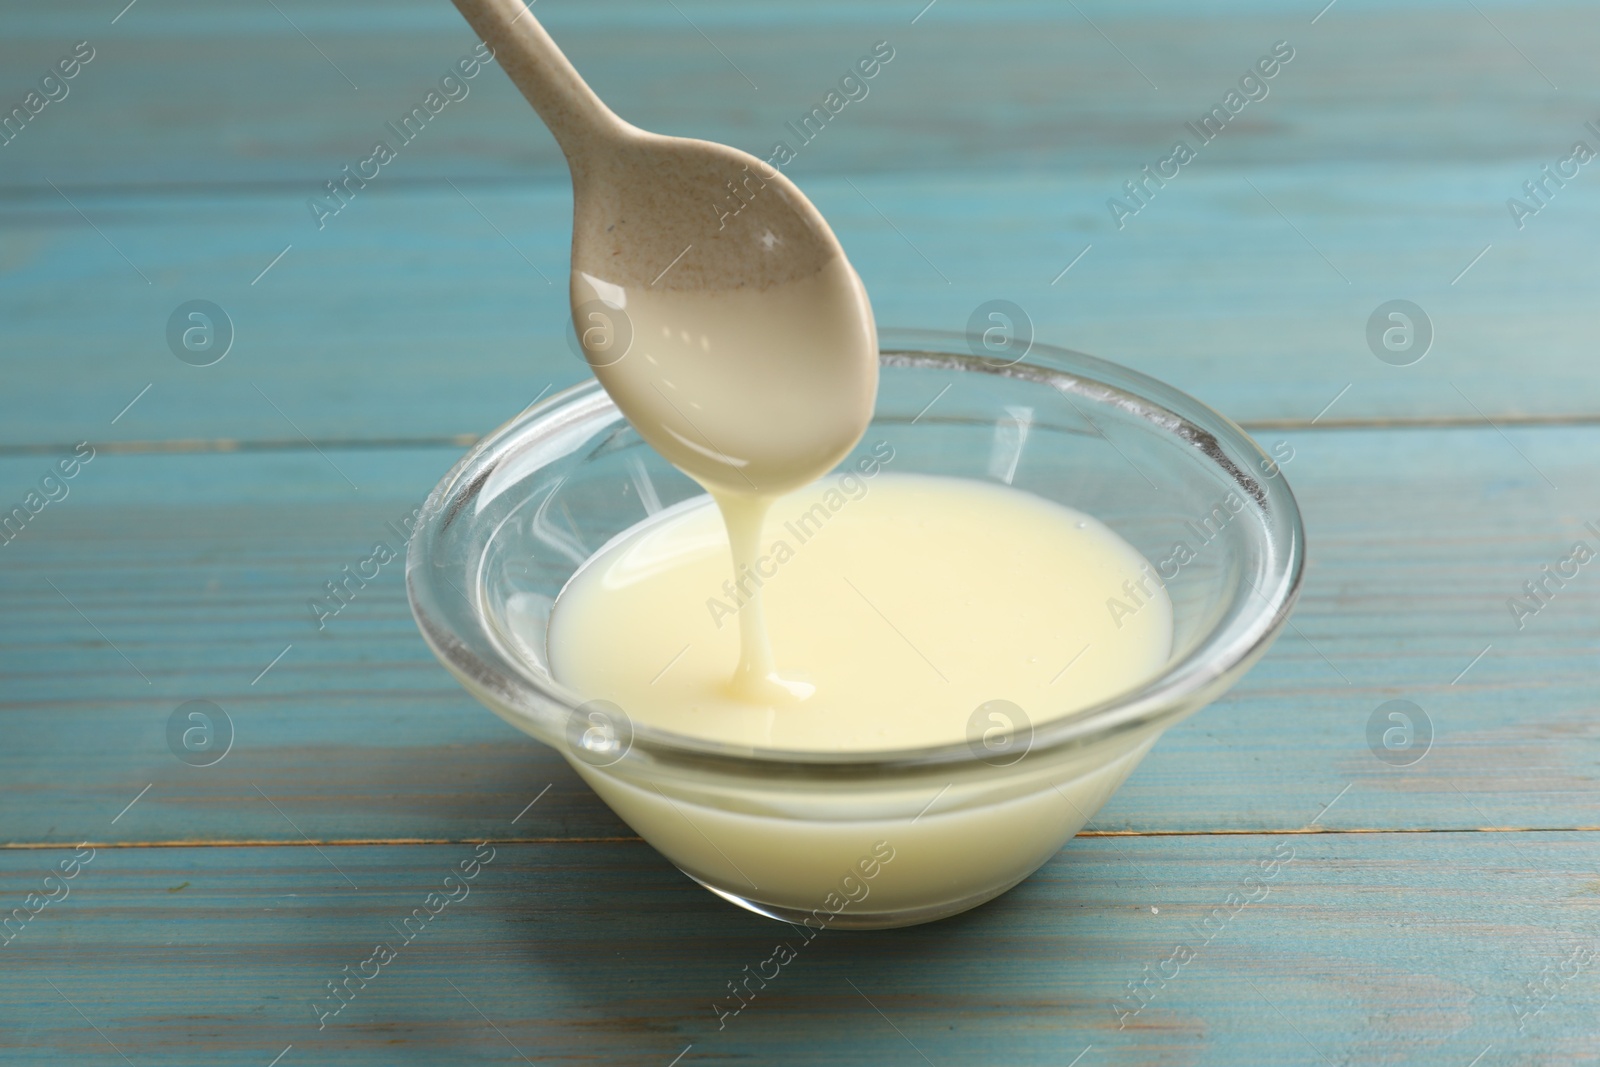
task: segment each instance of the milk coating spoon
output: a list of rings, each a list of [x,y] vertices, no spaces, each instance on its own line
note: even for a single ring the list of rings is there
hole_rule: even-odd
[[[552,133],[567,158],[575,192],[570,294],[574,320],[586,357],[603,386],[645,440],[714,494],[727,523],[737,582],[759,557],[762,519],[771,499],[823,476],[859,442],[871,417],[877,384],[877,348],[872,314],[865,290],[824,218],[791,181],[758,158],[726,145],[647,132],[622,121],[594,94],[521,0],[453,0]],[[773,665],[758,582],[740,613],[742,657],[733,682],[748,698],[779,703],[806,695],[810,687],[780,678]]]

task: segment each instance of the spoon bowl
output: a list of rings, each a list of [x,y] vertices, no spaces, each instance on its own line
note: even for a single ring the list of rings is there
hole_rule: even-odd
[[[455,0],[458,7],[556,137],[569,163],[574,191],[571,297],[573,321],[586,357],[607,392],[650,444],[706,487],[730,495],[770,498],[819,478],[855,445],[870,420],[877,382],[877,349],[870,303],[838,240],[818,211],[789,179],[755,156],[721,144],[649,133],[622,121],[595,95],[520,0]]]

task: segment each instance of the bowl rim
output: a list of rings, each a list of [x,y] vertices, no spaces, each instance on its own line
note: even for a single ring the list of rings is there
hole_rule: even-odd
[[[1222,648],[1213,647],[1227,627],[1215,627],[1184,655],[1141,684],[1105,700],[1033,725],[1028,756],[1081,748],[1134,732],[1164,727],[1215,698],[1268,648],[1286,625],[1305,578],[1305,536],[1301,512],[1284,475],[1244,429],[1200,400],[1136,370],[1069,349],[1033,341],[1021,359],[1001,366],[989,358],[964,354],[970,347],[966,334],[925,329],[879,328],[880,367],[939,367],[1030,380],[1144,417],[1163,432],[1184,439],[1229,476],[1264,513],[1275,510],[1285,531],[1279,567],[1269,574],[1265,589],[1253,585],[1262,605]],[[457,461],[429,494],[409,540],[406,569],[407,596],[420,632],[436,656],[469,691],[515,727],[553,746],[586,700],[536,676],[506,655],[504,667],[491,662],[427,604],[445,602],[432,578],[427,545],[463,511],[468,497],[481,490],[502,458],[524,446],[537,429],[544,436],[607,411],[621,415],[593,376],[536,402],[482,438]],[[966,742],[857,752],[803,751],[730,745],[630,721],[631,743],[624,753],[690,769],[747,776],[876,777],[984,763]],[[1259,480],[1226,456],[1229,449],[1274,467],[1275,475]],[[472,619],[483,621],[479,558],[470,561]],[[484,627],[480,643],[499,652],[499,641]]]

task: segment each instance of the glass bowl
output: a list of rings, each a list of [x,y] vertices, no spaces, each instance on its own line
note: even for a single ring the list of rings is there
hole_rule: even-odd
[[[407,588],[415,619],[434,653],[473,695],[509,723],[557,750],[616,813],[691,878],[734,904],[805,927],[879,928],[926,922],[974,907],[1025,879],[1089,821],[1167,727],[1219,696],[1261,656],[1286,622],[1303,576],[1304,534],[1297,504],[1279,469],[1238,426],[1200,402],[1138,372],[1075,352],[1035,343],[1021,361],[997,360],[955,335],[890,330],[881,334],[881,377],[875,416],[860,448],[840,464],[850,469],[874,440],[892,442],[895,471],[1000,481],[1098,517],[1143,554],[1161,576],[1173,608],[1173,649],[1159,675],[1090,708],[1028,709],[1028,723],[1007,722],[996,739],[904,750],[845,753],[774,751],[688,737],[631,721],[619,708],[570,691],[550,675],[544,639],[552,606],[570,577],[597,549],[651,515],[704,494],[700,486],[668,464],[636,434],[593,379],[548,398],[489,435],[456,464],[430,495],[408,549]]]

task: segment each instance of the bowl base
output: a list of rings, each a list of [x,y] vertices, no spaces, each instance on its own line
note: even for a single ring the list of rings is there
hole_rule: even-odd
[[[889,929],[924,924],[955,915],[983,904],[1003,894],[1025,879],[1025,876],[991,890],[954,901],[918,908],[884,912],[852,911],[848,909],[833,915],[828,924],[829,928],[856,930]],[[718,897],[760,916],[800,927],[807,920],[815,921],[811,912],[758,901],[719,888],[679,868],[689,878]]]

